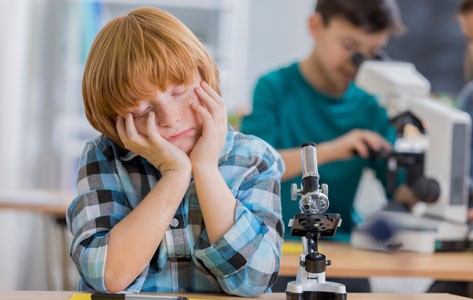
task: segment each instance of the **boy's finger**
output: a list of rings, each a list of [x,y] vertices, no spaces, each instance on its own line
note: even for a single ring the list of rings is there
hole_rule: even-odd
[[[367,158],[368,156],[368,148],[366,144],[362,141],[357,141],[353,146],[353,148],[356,154],[361,157],[363,158]]]
[[[217,122],[224,125],[226,130],[227,118],[227,113],[224,101],[221,97],[207,82],[203,81],[202,80],[201,85],[204,91],[211,96],[212,100],[217,104],[217,108],[215,112],[211,112],[213,113],[211,114],[217,118]]]
[[[203,81],[201,83],[201,87],[203,88],[205,92],[209,94],[214,101],[220,104],[224,104],[223,100],[220,96],[207,82]]]
[[[122,141],[127,138],[126,134],[125,123],[124,119],[120,116],[117,117],[116,126],[117,132],[119,136]]]
[[[127,114],[125,118],[125,127],[127,135],[130,139],[137,136],[138,134],[138,132],[134,123],[134,121],[133,117],[131,113],[127,113]]]
[[[135,125],[133,115],[130,113],[128,113],[125,120],[126,134],[128,141],[132,142],[132,143],[141,147],[145,145],[146,145],[147,141],[142,134],[139,133]]]
[[[202,106],[195,103],[193,103],[192,105],[191,103],[191,108],[197,113],[202,120],[203,122],[203,131],[206,132],[212,126],[213,120],[213,119],[210,113]]]
[[[161,145],[165,140],[160,134],[156,125],[156,115],[154,112],[150,112],[147,119],[147,132],[149,139]]]
[[[206,109],[209,111],[212,116],[215,116],[218,111],[218,105],[212,98],[203,88],[199,86],[199,87],[196,88],[196,92],[198,96],[201,100]]]
[[[388,147],[389,150],[389,144],[383,137],[376,133],[367,131],[363,134],[362,138],[363,142],[367,144],[369,148],[373,149],[374,150],[380,150],[387,147]]]
[[[157,136],[160,137],[160,136],[157,130],[156,123],[155,114],[154,112],[150,112],[147,117],[146,122],[146,129],[148,137],[158,138],[157,137]]]

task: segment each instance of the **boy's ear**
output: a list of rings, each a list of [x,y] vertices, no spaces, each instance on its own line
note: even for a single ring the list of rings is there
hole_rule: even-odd
[[[315,12],[309,16],[308,23],[309,32],[311,36],[315,39],[318,35],[325,25],[323,21],[322,17],[319,13]]]

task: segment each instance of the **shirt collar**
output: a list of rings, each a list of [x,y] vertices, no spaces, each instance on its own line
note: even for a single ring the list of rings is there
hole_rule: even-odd
[[[123,161],[130,161],[136,157],[138,156],[138,155],[131,151],[127,150],[126,150],[121,153],[124,153],[120,155],[120,159]]]

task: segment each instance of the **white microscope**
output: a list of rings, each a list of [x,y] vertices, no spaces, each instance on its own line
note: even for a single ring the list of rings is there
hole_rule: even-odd
[[[301,198],[298,204],[302,212],[298,214],[290,221],[291,235],[302,237],[303,252],[300,256],[299,266],[296,280],[292,281],[287,284],[286,295],[287,300],[347,300],[346,287],[342,284],[325,280],[325,274],[326,266],[330,265],[331,261],[326,259],[326,256],[318,251],[318,241],[321,236],[333,236],[342,220],[339,214],[333,213],[325,213],[329,206],[328,191],[328,186],[324,183],[320,188],[316,149],[315,143],[306,143],[301,146],[302,166],[302,188],[298,189],[296,184],[293,184],[291,191],[291,198],[295,201],[300,194]]]
[[[409,213],[383,211],[360,225],[352,234],[352,245],[356,247],[380,250],[404,250],[428,253],[436,251],[463,250],[468,244],[468,235],[469,229],[466,223],[468,204],[470,153],[471,120],[468,114],[431,98],[429,82],[410,63],[387,61],[365,61],[360,66],[355,81],[358,86],[377,97],[381,105],[386,108],[390,118],[408,112],[418,118],[426,133],[410,137],[402,137],[397,140],[392,151],[400,157],[407,153],[414,154],[421,158],[423,176],[429,177],[438,183],[439,190],[436,196],[437,201],[430,203],[419,201]],[[392,223],[394,230],[380,239],[374,239],[371,230],[378,226],[377,220],[386,220]],[[395,168],[399,160],[392,154],[387,164]]]

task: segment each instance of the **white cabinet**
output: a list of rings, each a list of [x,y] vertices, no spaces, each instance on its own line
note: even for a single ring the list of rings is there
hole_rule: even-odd
[[[83,0],[63,0],[62,4],[64,15],[61,19],[64,24],[59,45],[64,50],[61,57],[62,61],[59,65],[58,78],[60,82],[57,97],[65,101],[58,101],[60,117],[55,117],[53,135],[54,145],[60,155],[59,162],[61,187],[65,189],[74,189],[75,183],[75,178],[70,178],[77,173],[76,165],[85,141],[97,134],[88,123],[84,115],[81,90],[82,73],[89,48],[95,36],[102,26],[114,17],[127,14],[130,10],[144,6],[150,6],[165,9],[185,23],[204,44],[218,64],[220,72],[222,97],[226,104],[229,114],[247,111],[250,105],[250,100],[248,96],[247,65],[249,0],[103,0],[99,1]]]

